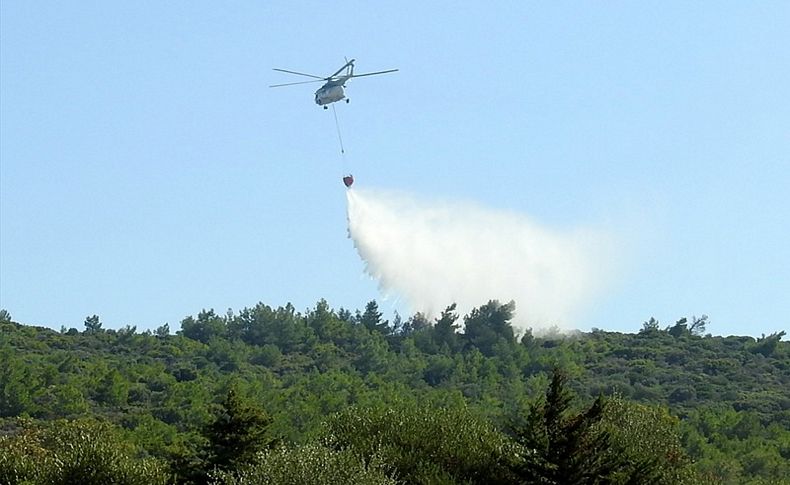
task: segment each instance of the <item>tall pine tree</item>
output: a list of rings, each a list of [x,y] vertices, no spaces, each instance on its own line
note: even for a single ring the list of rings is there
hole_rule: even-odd
[[[271,447],[276,441],[271,437],[268,429],[273,420],[267,415],[263,409],[244,399],[239,394],[235,386],[231,386],[217,413],[214,421],[205,432],[209,442],[209,446],[207,463],[210,469],[217,468],[221,470],[236,469],[251,462],[256,453]]]

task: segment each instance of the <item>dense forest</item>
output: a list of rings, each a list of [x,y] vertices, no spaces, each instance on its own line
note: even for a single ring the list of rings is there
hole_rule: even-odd
[[[166,324],[154,331],[138,332],[134,326],[106,330],[97,315],[87,317],[82,327],[54,330],[15,323],[7,311],[0,311],[0,483],[180,483],[252,484],[549,483],[790,483],[790,343],[783,341],[784,331],[759,338],[706,335],[707,316],[684,318],[665,326],[650,318],[635,335],[593,329],[590,333],[536,335],[517,332],[511,324],[514,305],[492,301],[460,317],[452,305],[433,321],[420,314],[386,321],[374,300],[361,311],[334,310],[323,300],[302,313],[290,305],[274,308],[262,303],[238,312],[205,310],[184,319],[174,335]]]

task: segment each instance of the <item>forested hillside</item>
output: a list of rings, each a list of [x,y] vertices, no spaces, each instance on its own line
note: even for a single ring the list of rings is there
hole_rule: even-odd
[[[790,343],[782,341],[784,332],[759,338],[706,336],[707,317],[689,317],[665,326],[651,318],[636,335],[599,331],[569,335],[518,335],[511,325],[513,305],[490,302],[459,318],[452,306],[432,322],[422,316],[384,321],[375,301],[367,304],[364,311],[333,310],[324,300],[302,313],[289,305],[275,309],[264,304],[221,315],[211,310],[186,318],[175,336],[166,325],[153,332],[137,332],[136,328],[104,329],[98,316],[87,317],[82,328],[50,329],[16,324],[6,312],[0,313],[0,483],[47,483],[67,475],[102,484],[102,476],[125,483],[537,483],[687,483],[788,483],[790,468]]]

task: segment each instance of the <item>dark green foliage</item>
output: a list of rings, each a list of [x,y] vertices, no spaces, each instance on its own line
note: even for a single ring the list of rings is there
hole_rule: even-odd
[[[694,471],[691,461],[681,446],[679,435],[679,420],[669,414],[666,408],[644,405],[627,401],[618,396],[614,396],[605,400],[603,418],[596,428],[608,434],[610,446],[609,450],[614,456],[610,458],[619,462],[611,475],[611,483],[645,483],[673,485],[686,483],[691,484],[704,482],[699,474]]]
[[[427,317],[423,314],[418,312],[408,319],[403,325],[401,329],[401,335],[405,337],[411,336],[417,334],[426,329],[430,328],[430,322]]]
[[[274,442],[268,429],[273,421],[261,408],[242,398],[236,386],[231,386],[216,413],[215,419],[207,429],[206,434],[208,441],[208,461],[209,468],[216,468],[220,470],[236,469],[251,462],[255,454],[272,446]]]
[[[622,464],[611,451],[610,437],[608,431],[597,426],[603,417],[603,400],[599,397],[589,409],[578,414],[570,413],[572,395],[566,386],[567,376],[561,371],[555,370],[544,401],[539,401],[532,406],[524,426],[518,427],[514,430],[516,438],[529,452],[528,457],[517,468],[521,479],[525,483],[548,484],[579,484],[610,483],[614,473],[622,468]]]
[[[457,331],[460,325],[456,324],[458,316],[455,312],[456,304],[452,304],[443,311],[440,317],[436,322],[434,326],[434,339],[438,347],[442,350],[448,353],[454,353],[458,348],[458,338]]]
[[[102,332],[102,323],[97,315],[93,315],[86,318],[84,323],[85,329],[85,333],[91,334],[94,333],[98,333]]]
[[[298,313],[291,304],[276,309],[260,303],[251,308],[219,315],[210,310],[185,319],[180,331],[138,332],[133,324],[117,330],[102,329],[97,317],[91,320],[94,330],[57,332],[0,320],[0,419],[0,436],[16,416],[31,416],[34,424],[64,418],[95,417],[122,427],[122,437],[139,451],[168,461],[179,483],[204,482],[210,469],[207,438],[203,434],[217,417],[212,411],[226,398],[231,381],[250,406],[264,407],[271,417],[268,436],[279,436],[293,455],[281,450],[277,463],[289,463],[302,446],[313,445],[326,417],[350,408],[379,410],[400,409],[463,409],[476,421],[497,430],[513,415],[527,417],[529,407],[547,391],[552,367],[564,368],[579,401],[571,401],[558,423],[579,423],[565,445],[556,440],[553,450],[605,449],[596,430],[608,432],[609,452],[630,457],[613,476],[614,484],[648,465],[638,447],[661,448],[662,471],[647,482],[682,483],[687,469],[686,451],[694,459],[693,469],[726,483],[778,482],[789,474],[790,441],[790,346],[781,332],[761,338],[701,336],[704,317],[678,321],[672,334],[652,319],[637,335],[597,331],[569,336],[558,333],[517,335],[511,325],[512,306],[491,302],[464,316],[464,333],[457,332],[458,318],[451,305],[435,321],[418,314],[385,327],[377,305],[368,304],[365,312],[334,311],[322,300],[312,309]],[[440,453],[437,460],[412,460],[425,481],[456,480],[446,468],[449,455]],[[621,396],[604,402],[602,416],[589,406],[599,394]],[[453,456],[459,463],[477,460],[474,454]],[[438,441],[425,438],[426,446],[442,449]],[[449,422],[441,431],[452,437]],[[614,408],[622,417],[608,419]],[[396,454],[395,463],[410,463]],[[372,463],[355,456],[366,468]],[[664,472],[677,469],[677,476]]]
[[[695,316],[692,317],[692,323],[689,327],[689,332],[694,335],[698,336],[702,336],[705,332],[708,321],[708,315],[702,315],[699,319]]]
[[[660,330],[659,325],[659,321],[652,317],[649,320],[643,323],[643,326],[639,333],[642,334],[657,334]]]
[[[386,334],[389,333],[389,323],[381,319],[383,314],[379,311],[377,302],[374,299],[366,304],[365,311],[357,318],[360,324],[369,330]]]
[[[162,461],[143,457],[140,450],[122,438],[118,430],[109,424],[87,420],[83,421],[56,421],[48,425],[39,426],[23,423],[24,427],[14,434],[0,437],[0,483],[7,484],[26,483],[30,484],[133,485],[152,485],[169,483],[170,479],[166,466]]]
[[[510,470],[510,462],[518,456],[519,450],[515,443],[488,423],[479,419],[466,409],[460,407],[450,408],[423,407],[402,404],[389,407],[364,408],[352,407],[333,417],[327,422],[322,440],[326,446],[339,451],[348,450],[365,463],[382,461],[395,478],[406,483],[478,483],[482,484],[513,483],[514,476]]]
[[[297,312],[291,304],[275,309],[261,303],[250,309],[243,309],[237,316],[227,315],[227,331],[231,339],[239,339],[248,345],[259,346],[270,344],[276,346],[284,353],[300,351],[315,342],[315,332]]]
[[[209,478],[209,473],[213,472],[206,460],[208,443],[204,436],[194,433],[177,435],[171,442],[165,445],[162,455],[166,458],[169,463],[171,472],[175,478],[176,483],[185,485],[204,484]]]
[[[776,351],[779,343],[784,335],[786,334],[785,331],[783,331],[766,336],[764,334],[750,349],[753,353],[758,353],[766,357],[772,356]]]
[[[675,325],[667,329],[667,331],[671,336],[676,337],[680,337],[684,335],[690,334],[687,324],[687,318],[684,317],[677,321]]]
[[[225,321],[212,310],[204,310],[199,313],[196,320],[190,316],[181,321],[181,329],[180,333],[186,337],[204,343],[208,343],[213,337],[224,337],[227,331]]]
[[[389,476],[381,460],[375,458],[366,463],[350,450],[337,451],[318,444],[308,444],[292,448],[281,447],[259,455],[253,464],[236,472],[218,474],[216,484],[223,485],[395,485],[399,483]]]
[[[788,483],[780,481],[780,477],[790,477],[790,428],[786,422],[763,423],[755,412],[749,411],[737,411],[725,406],[717,405],[693,411],[681,424],[684,445],[700,471],[719,483]],[[738,459],[724,459],[725,456],[734,456]],[[775,482],[767,481],[770,476]]]
[[[496,354],[496,344],[501,342],[510,343],[514,342],[514,331],[510,323],[515,309],[515,302],[512,301],[506,304],[501,304],[497,301],[493,300],[480,307],[472,310],[469,315],[465,317],[465,327],[464,336],[468,343],[478,349],[486,356],[490,357]]]
[[[160,337],[165,337],[169,335],[170,334],[170,330],[169,326],[166,322],[165,324],[159,327],[155,330],[154,334]]]
[[[605,399],[599,396],[589,408],[578,413],[570,411],[573,398],[567,387],[567,376],[563,371],[555,370],[544,400],[533,404],[524,423],[513,427],[515,438],[527,449],[525,459],[515,467],[522,483],[547,484],[669,484],[697,483],[699,479],[691,467],[691,462],[682,450],[677,433],[677,422],[662,410],[628,403],[619,398]]]
[[[108,371],[98,383],[93,396],[95,400],[99,403],[111,406],[120,406],[126,404],[129,390],[129,384],[118,371],[113,369]]]
[[[11,346],[0,347],[0,417],[17,416],[24,412],[33,408],[33,403],[30,394],[30,389],[32,383],[31,370],[22,360],[15,356]]]

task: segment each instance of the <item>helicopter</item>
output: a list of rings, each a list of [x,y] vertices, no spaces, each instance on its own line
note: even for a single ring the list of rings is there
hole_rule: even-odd
[[[350,100],[345,95],[344,91],[345,83],[352,78],[389,73],[399,71],[395,69],[359,74],[354,74],[354,65],[355,59],[351,59],[333,74],[327,77],[323,77],[289,70],[274,68],[273,70],[287,73],[314,78],[316,80],[270,85],[270,88],[325,81],[325,84],[315,92],[315,103],[327,110],[329,104],[345,99],[347,104]],[[344,74],[339,74],[345,70]]]

